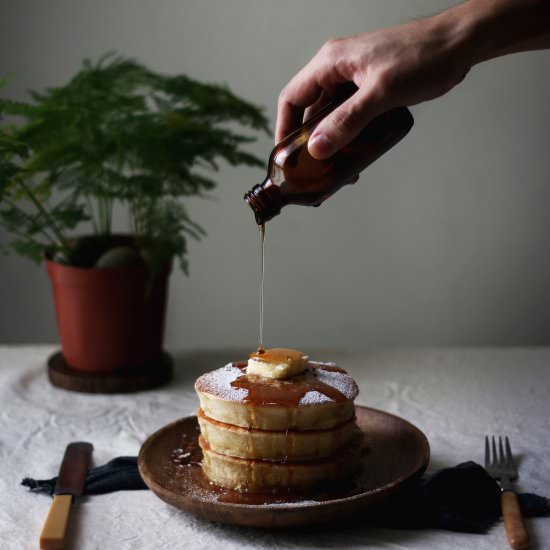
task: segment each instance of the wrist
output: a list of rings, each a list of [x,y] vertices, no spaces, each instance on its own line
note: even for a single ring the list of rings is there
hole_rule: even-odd
[[[427,20],[432,36],[437,37],[436,42],[438,49],[445,55],[456,71],[466,73],[472,66],[478,62],[478,51],[480,46],[478,39],[480,22],[471,11],[467,10],[462,14],[459,9],[463,6],[459,4],[458,8],[453,8],[434,16]]]
[[[550,30],[550,2],[546,0],[467,0],[461,4],[442,13],[435,17],[446,30],[454,56],[469,68],[480,62],[511,53],[533,49],[541,42],[545,48],[549,46]]]
[[[499,21],[502,17],[502,12],[507,0],[468,0],[449,10],[450,17],[460,29],[460,49],[462,55],[470,67],[485,60],[498,56],[499,43],[501,39],[499,28]]]

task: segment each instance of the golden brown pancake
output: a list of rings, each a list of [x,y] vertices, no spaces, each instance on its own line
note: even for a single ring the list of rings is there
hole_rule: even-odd
[[[354,400],[358,393],[357,384],[347,372],[333,364],[309,361],[300,351],[284,348],[273,348],[252,353],[248,362],[231,363],[219,369],[206,373],[197,379],[195,386],[201,404],[197,414],[201,431],[199,442],[203,452],[202,468],[205,474],[214,484],[240,491],[256,491],[300,490],[313,487],[320,483],[348,478],[358,470],[363,446],[362,433],[356,425]]]
[[[243,492],[302,490],[350,477],[359,470],[361,453],[363,452],[362,435],[357,435],[347,446],[329,457],[309,462],[275,462],[238,458],[232,457],[213,451],[203,437],[199,436],[199,441],[203,454],[202,466],[205,474],[211,481],[220,486]]]
[[[221,368],[204,374],[196,382],[195,386],[200,402],[200,406],[207,417],[223,423],[241,427],[275,431],[292,430],[314,430],[330,428],[340,425],[354,417],[354,400],[358,393],[358,387],[352,377],[343,370],[332,364],[314,362],[310,361],[305,372],[285,380],[277,380],[246,374],[247,362],[231,363]]]
[[[308,461],[326,457],[332,454],[347,444],[358,431],[354,418],[334,428],[316,430],[293,430],[277,431],[249,429],[220,422],[207,417],[200,408],[197,414],[202,436],[208,443],[211,449],[218,453],[239,458],[258,459],[273,461]]]

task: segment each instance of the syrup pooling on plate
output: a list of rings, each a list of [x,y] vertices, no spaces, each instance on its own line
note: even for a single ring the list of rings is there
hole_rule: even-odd
[[[344,370],[334,366],[310,363],[306,372],[287,380],[273,380],[256,376],[246,375],[246,362],[233,364],[244,373],[229,383],[234,390],[244,390],[247,394],[242,393],[242,402],[254,405],[292,407],[308,404],[315,404],[326,401],[341,402],[354,399],[357,393],[357,385],[349,375]]]
[[[282,487],[277,491],[262,492],[254,493],[237,491],[221,487],[212,483],[204,474],[200,465],[203,455],[196,436],[198,429],[193,418],[193,423],[186,419],[177,426],[177,431],[184,431],[183,435],[177,444],[177,448],[168,454],[163,465],[164,474],[166,481],[161,484],[180,495],[188,495],[192,500],[204,503],[220,503],[243,504],[254,506],[303,506],[314,505],[359,494],[377,487],[376,480],[372,480],[368,470],[366,478],[359,477],[332,483],[327,483],[311,489],[298,491]],[[367,458],[369,450],[366,445],[363,455],[363,461]],[[178,458],[181,453],[184,457]]]

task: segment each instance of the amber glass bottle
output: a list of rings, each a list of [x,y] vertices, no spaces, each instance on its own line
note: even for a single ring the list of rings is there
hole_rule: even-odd
[[[413,125],[413,117],[406,107],[398,107],[390,110],[373,119],[352,142],[326,160],[317,160],[310,155],[307,148],[308,139],[317,125],[336,105],[330,104],[319,111],[299,128],[276,145],[270,156],[267,176],[263,183],[255,185],[244,197],[254,212],[257,224],[262,225],[280,213],[282,207],[291,204],[318,206],[342,187],[404,137]]]

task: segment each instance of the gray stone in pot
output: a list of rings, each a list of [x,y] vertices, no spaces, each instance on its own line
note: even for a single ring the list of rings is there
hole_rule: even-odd
[[[108,250],[99,257],[95,264],[95,268],[116,268],[132,266],[142,261],[138,252],[131,247],[125,246],[117,246]]]

